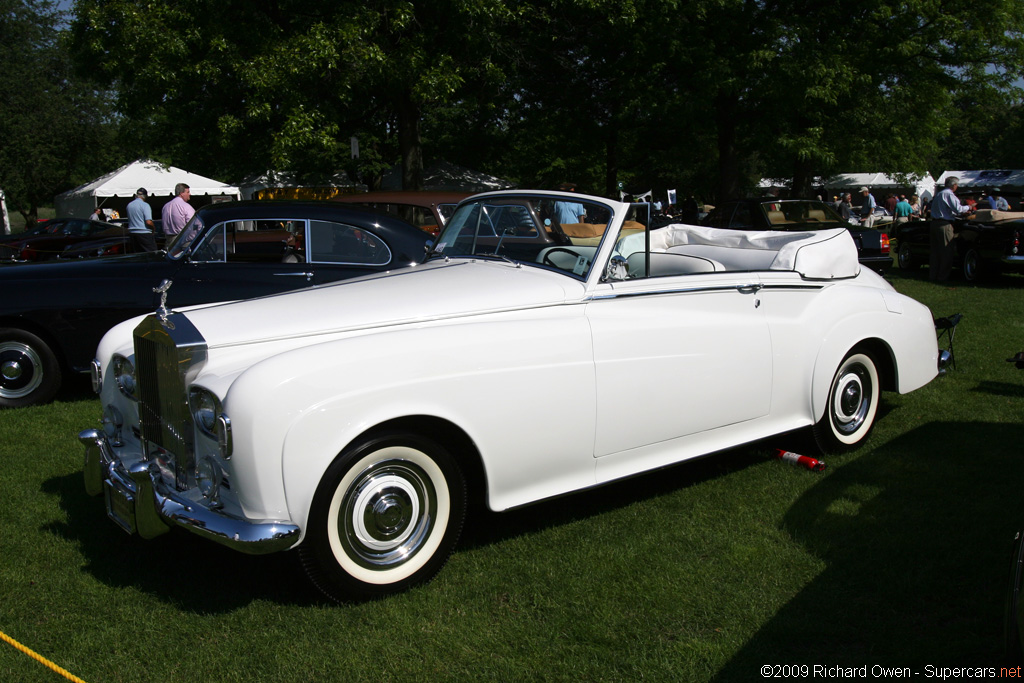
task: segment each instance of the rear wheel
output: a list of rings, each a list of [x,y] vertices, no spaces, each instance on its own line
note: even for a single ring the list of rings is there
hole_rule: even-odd
[[[855,351],[847,356],[839,367],[832,382],[824,415],[812,428],[815,443],[822,453],[835,453],[853,449],[862,443],[870,432],[875,420],[879,400],[880,386],[876,364],[869,354]]]
[[[396,433],[367,438],[342,453],[326,472],[313,499],[305,540],[299,549],[300,558],[312,582],[329,597],[338,601],[367,598],[396,593],[434,578],[446,562],[459,537],[465,516],[466,492],[462,474],[453,456],[437,443],[414,434]]]
[[[61,372],[59,364],[51,349],[39,337],[26,331],[14,328],[0,328],[0,407],[20,407],[45,402],[52,398],[59,387],[61,380]]]
[[[982,272],[979,254],[975,248],[969,246],[964,253],[962,261],[962,271],[964,279],[969,282],[974,282],[978,280]]]
[[[919,264],[913,255],[910,243],[906,241],[901,241],[897,254],[897,263],[899,268],[908,270],[918,268]]]

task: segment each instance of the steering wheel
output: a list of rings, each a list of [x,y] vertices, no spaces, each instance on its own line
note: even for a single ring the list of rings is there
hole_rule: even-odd
[[[574,264],[582,256],[575,251],[564,247],[555,246],[550,248],[544,255],[542,259],[542,263],[559,269],[566,270],[564,266],[559,265],[550,259],[550,256],[555,253],[566,253],[571,255],[574,259]],[[587,263],[589,265],[588,260]]]

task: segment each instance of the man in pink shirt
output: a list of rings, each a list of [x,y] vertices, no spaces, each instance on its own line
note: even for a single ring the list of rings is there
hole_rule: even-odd
[[[192,217],[196,211],[188,203],[190,196],[190,187],[182,182],[175,185],[176,196],[163,207],[161,212],[163,233],[169,237],[178,234]]]

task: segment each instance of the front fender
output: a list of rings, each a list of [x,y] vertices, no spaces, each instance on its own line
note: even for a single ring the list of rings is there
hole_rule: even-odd
[[[234,423],[237,492],[256,516],[286,518],[304,528],[312,498],[325,470],[346,447],[376,425],[410,416],[429,416],[449,421],[463,430],[478,447],[492,507],[498,509],[594,483],[593,440],[595,414],[593,358],[589,327],[581,307],[555,308],[485,317],[469,322],[387,328],[282,353],[260,362],[240,374],[229,390],[224,404]],[[535,483],[539,469],[544,471],[543,482]]]

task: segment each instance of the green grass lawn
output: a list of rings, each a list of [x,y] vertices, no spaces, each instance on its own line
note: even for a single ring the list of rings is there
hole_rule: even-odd
[[[250,558],[178,531],[149,542],[127,536],[105,517],[102,500],[83,493],[78,430],[96,424],[100,406],[79,381],[51,405],[0,413],[0,631],[91,683],[106,681],[603,680],[758,681],[762,664],[934,666],[998,665],[1001,660],[1002,618],[1013,534],[1024,525],[1021,491],[1024,373],[1003,360],[1024,347],[1024,277],[1007,276],[976,286],[931,284],[921,273],[892,272],[896,288],[929,305],[936,316],[964,313],[956,338],[957,368],[914,394],[883,396],[880,420],[867,444],[851,454],[829,457],[823,474],[791,467],[771,457],[772,447],[800,448],[800,437],[783,437],[592,491],[504,514],[477,511],[451,561],[434,582],[408,593],[372,603],[341,606],[326,603],[307,583],[292,554]],[[0,641],[0,681],[57,681],[57,674]]]
[[[9,213],[9,220],[12,234],[24,231],[25,219],[18,211],[15,211],[8,207]],[[56,217],[56,213],[53,207],[39,207],[38,212],[38,217],[40,220],[45,219],[52,219]]]

